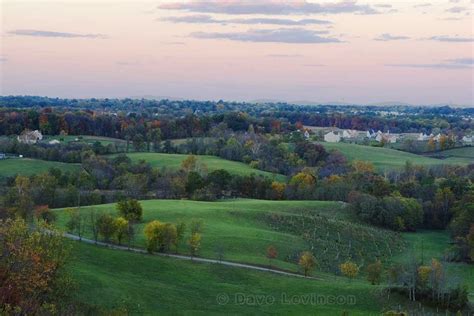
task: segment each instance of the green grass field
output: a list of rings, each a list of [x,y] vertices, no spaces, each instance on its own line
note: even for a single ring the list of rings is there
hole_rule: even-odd
[[[430,166],[446,164],[466,165],[474,160],[467,157],[458,156],[441,159],[432,158],[410,153],[387,148],[376,147],[345,143],[334,143],[320,142],[327,150],[337,149],[351,161],[354,160],[368,161],[372,162],[377,169],[381,171],[386,170],[403,168],[407,160],[416,165]]]
[[[219,258],[217,249],[221,247],[225,260],[263,265],[268,265],[266,250],[270,244],[275,246],[279,254],[272,264],[279,268],[297,272],[297,258],[301,252],[313,248],[323,250],[314,254],[320,263],[320,270],[331,272],[334,267],[334,260],[344,261],[351,256],[360,261],[372,260],[375,255],[386,256],[399,250],[396,236],[392,233],[361,225],[352,224],[352,217],[342,204],[335,202],[309,201],[272,201],[239,199],[234,201],[204,202],[181,200],[147,200],[141,202],[144,210],[143,222],[135,226],[136,234],[134,245],[145,248],[145,240],[143,229],[146,223],[156,219],[165,222],[177,223],[181,221],[189,224],[194,218],[204,223],[201,256],[208,258]],[[87,215],[91,209],[116,215],[115,203],[90,207],[82,207],[81,211]],[[57,210],[58,218],[57,225],[63,229],[69,217],[65,210]],[[180,253],[189,253],[185,242],[180,247]],[[302,216],[302,211],[312,215],[314,219]],[[85,236],[92,237],[91,231],[87,231]]]
[[[83,142],[91,144],[98,141],[99,142],[103,145],[105,146],[109,144],[118,143],[122,144],[126,143],[126,141],[122,139],[113,138],[100,136],[78,135],[69,135],[61,136],[57,135],[53,136],[46,135],[43,140],[44,142],[48,142],[52,140],[58,140],[63,143],[67,143],[76,141],[77,138],[79,142]]]
[[[23,158],[13,158],[9,159],[0,160],[0,177],[7,177],[17,175],[23,175],[28,176],[44,172],[46,172],[51,168],[60,168],[63,172],[68,171],[79,170],[79,164],[75,164],[65,163],[53,161],[48,161],[35,159]]]
[[[436,154],[442,157],[451,158],[462,158],[469,159],[473,164],[474,162],[474,147],[464,147],[460,148],[450,149],[448,150],[442,151]]]
[[[379,297],[376,293],[377,286],[373,286],[364,280],[354,280],[350,282],[344,278],[317,274],[322,280],[312,280],[276,275],[271,273],[228,267],[216,264],[206,264],[107,249],[72,241],[73,245],[73,256],[69,268],[78,288],[73,293],[73,298],[77,301],[92,306],[99,306],[103,309],[128,310],[130,314],[179,314],[219,315],[266,314],[295,315],[307,314],[318,315],[341,315],[345,309],[351,315],[380,315],[381,311],[393,308],[407,302],[394,295],[388,302],[385,297]],[[332,296],[338,299],[339,303],[313,303],[301,300],[317,295],[324,299]],[[263,299],[263,303],[255,303],[257,296]]]
[[[333,249],[337,249],[337,256],[343,256],[346,247],[339,247],[350,242],[350,255],[356,257],[362,252],[368,253],[367,263],[374,258],[375,248],[387,264],[406,261],[412,250],[419,258],[422,239],[424,261],[440,257],[448,245],[449,235],[442,231],[425,231],[401,234],[405,243],[402,249],[395,249],[397,234],[354,223],[354,219],[341,203],[314,201],[271,201],[239,199],[233,201],[205,202],[182,200],[147,200],[141,202],[144,209],[144,221],[135,227],[137,232],[134,245],[144,247],[143,224],[155,219],[175,223],[181,220],[189,224],[194,218],[204,221],[201,257],[217,258],[216,245],[220,245],[224,251],[224,260],[250,263],[258,265],[269,265],[265,253],[268,245],[274,245],[278,251],[278,258],[271,263],[274,267],[295,272],[301,272],[294,259],[294,254],[313,246],[318,265],[313,274],[320,280],[307,280],[261,272],[223,266],[216,264],[205,264],[114,250],[74,242],[74,256],[70,268],[79,289],[74,294],[77,301],[110,309],[126,308],[133,313],[197,314],[253,314],[258,313],[339,315],[346,309],[353,315],[377,315],[383,310],[398,308],[409,309],[409,302],[404,298],[392,295],[390,300],[377,294],[379,287],[370,285],[365,279],[364,267],[359,277],[352,281],[333,274],[331,269],[323,268],[324,260],[330,260],[335,268],[346,259],[336,258]],[[356,305],[325,304],[321,305],[301,304],[285,304],[282,300],[282,294],[300,296],[312,293],[323,296],[352,295],[356,298]],[[447,263],[447,270],[458,278],[464,279],[467,284],[473,284],[473,267],[462,264]],[[252,295],[265,295],[276,299],[273,304],[240,304],[235,302],[237,293]],[[116,215],[115,204],[81,207],[81,212],[87,215],[91,209]],[[63,209],[54,211],[58,214],[57,226],[64,228],[68,215]],[[217,296],[222,293],[230,299],[229,303],[221,305],[217,301]],[[308,213],[314,214],[316,221],[298,221]],[[385,245],[392,248],[393,256],[388,257],[383,249]],[[188,253],[184,242],[179,253]],[[309,236],[313,229],[317,234],[313,237]],[[261,219],[271,217],[270,222]],[[87,231],[86,236],[90,237],[91,233]]]
[[[276,180],[284,181],[286,177],[282,175],[254,169],[245,163],[227,160],[216,156],[196,155],[198,161],[206,165],[209,171],[213,171],[219,169],[224,169],[233,174],[240,175],[249,175],[253,173],[259,175],[277,179]],[[128,156],[135,162],[143,160],[151,164],[152,167],[161,168],[177,169],[180,168],[182,161],[186,159],[189,155],[179,154],[149,153],[129,153]]]

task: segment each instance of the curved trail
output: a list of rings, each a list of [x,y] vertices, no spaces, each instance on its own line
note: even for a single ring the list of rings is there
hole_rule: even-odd
[[[178,259],[198,262],[209,263],[221,264],[227,266],[254,270],[267,272],[294,277],[317,280],[322,280],[322,279],[311,277],[306,277],[300,274],[292,273],[274,269],[247,264],[238,263],[229,261],[188,256],[184,255],[161,253],[154,253],[152,254],[164,257],[169,257]],[[70,239],[90,244],[98,245],[112,249],[127,251],[144,254],[150,254],[145,250],[143,249],[124,246],[103,242],[93,240],[85,238],[80,238],[79,236],[67,233],[64,233],[63,236]]]

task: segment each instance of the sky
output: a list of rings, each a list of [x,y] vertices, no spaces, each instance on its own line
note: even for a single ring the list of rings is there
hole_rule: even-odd
[[[0,36],[0,95],[33,95],[82,98],[91,97],[138,97],[147,96],[205,100],[233,100],[238,101],[277,100],[293,102],[327,102],[367,104],[383,102],[400,102],[414,104],[452,104],[474,106],[474,0],[318,0],[275,1],[271,0],[170,1],[78,0],[0,0],[1,7]]]

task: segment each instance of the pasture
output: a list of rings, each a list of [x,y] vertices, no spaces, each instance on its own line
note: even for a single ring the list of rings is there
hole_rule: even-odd
[[[284,181],[286,177],[279,174],[272,174],[272,173],[251,168],[250,166],[244,163],[240,162],[227,160],[216,156],[200,155],[196,155],[198,162],[206,165],[209,171],[212,171],[220,169],[226,169],[229,173],[242,176],[247,176],[253,173],[254,174],[277,179],[275,180]],[[131,158],[133,162],[137,162],[141,160],[144,160],[149,163],[152,167],[159,168],[166,168],[175,170],[180,168],[182,161],[186,159],[189,155],[179,154],[149,153],[130,153],[126,155]]]
[[[321,271],[334,272],[335,262],[343,262],[349,258],[362,262],[372,260],[375,255],[389,257],[402,249],[403,245],[394,233],[354,223],[354,219],[340,202],[307,201],[271,201],[238,199],[234,201],[204,202],[181,200],[147,200],[141,202],[144,210],[143,221],[135,226],[136,236],[132,244],[139,247],[145,247],[145,239],[143,229],[146,223],[155,220],[173,223],[184,222],[189,225],[192,220],[200,220],[203,224],[201,257],[217,258],[221,255],[227,260],[268,266],[266,255],[267,246],[273,245],[278,250],[278,257],[271,263],[276,267],[291,271],[297,271],[297,262],[300,252],[315,248],[314,254],[320,264]],[[116,215],[115,204],[81,207],[81,212],[87,216],[91,209]],[[69,217],[65,209],[56,210],[58,217],[57,225],[64,229]],[[184,241],[180,247],[180,253],[189,254],[187,245]],[[91,232],[89,228],[84,235],[91,237]]]
[[[408,161],[416,165],[430,166],[447,164],[456,165],[466,165],[473,161],[470,158],[458,156],[449,157],[445,159],[438,159],[419,155],[387,148],[367,146],[347,143],[334,143],[320,142],[327,150],[331,150],[335,149],[339,151],[351,161],[358,160],[372,162],[377,170],[381,171],[397,169],[403,168]]]
[[[0,177],[7,177],[17,175],[21,175],[28,176],[44,172],[46,172],[51,168],[58,168],[64,172],[69,171],[74,171],[80,168],[79,164],[66,163],[60,162],[26,158],[10,158],[6,159],[0,160]]]
[[[350,282],[344,278],[319,274],[315,274],[320,280],[312,280],[278,275],[270,273],[223,266],[218,264],[207,264],[113,250],[71,241],[73,245],[73,261],[68,267],[76,281],[77,289],[73,293],[74,300],[90,307],[90,314],[95,314],[106,309],[120,311],[128,310],[129,314],[264,314],[293,315],[297,314],[340,315],[344,310],[349,311],[351,315],[379,315],[382,310],[393,309],[401,303],[405,306],[410,305],[399,297],[392,294],[390,301],[376,294],[377,286],[373,286],[364,280],[354,280]],[[339,302],[327,303],[323,301],[312,303],[308,298],[317,296],[323,300],[331,296],[337,298]],[[263,303],[255,301],[257,297],[263,298]]]
[[[445,158],[464,158],[470,160],[471,163],[474,163],[474,147],[470,146],[471,147],[464,147],[451,149],[439,152],[434,155]]]

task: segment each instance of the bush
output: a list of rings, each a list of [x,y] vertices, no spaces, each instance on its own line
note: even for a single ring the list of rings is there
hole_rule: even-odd
[[[126,220],[131,221],[137,221],[137,222],[142,220],[143,212],[143,210],[141,205],[138,200],[133,199],[129,199],[127,200],[123,200],[118,202],[116,206],[121,216],[125,218]]]

